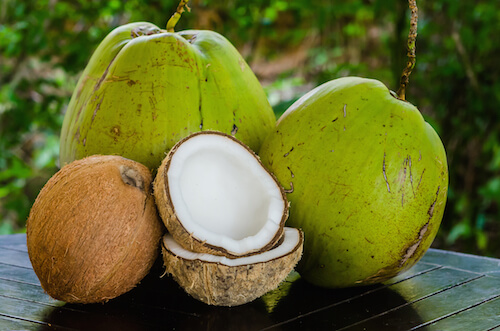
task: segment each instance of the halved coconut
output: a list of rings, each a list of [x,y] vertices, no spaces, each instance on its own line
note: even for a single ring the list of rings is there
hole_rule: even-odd
[[[179,244],[188,250],[232,257],[246,256],[268,250],[274,246],[282,236],[284,224],[288,214],[288,202],[283,188],[272,174],[264,168],[259,159],[249,148],[231,136],[219,132],[206,131],[192,134],[175,145],[161,164],[154,183],[154,194],[161,217],[172,236]]]
[[[211,305],[224,306],[235,306],[247,303],[276,288],[289,274],[300,259],[303,248],[303,231],[293,228],[285,228],[283,240],[271,250],[255,255],[232,259],[226,257],[188,251],[176,242],[170,234],[164,235],[162,243],[162,251],[166,272],[172,275],[175,281],[189,294],[198,300]]]

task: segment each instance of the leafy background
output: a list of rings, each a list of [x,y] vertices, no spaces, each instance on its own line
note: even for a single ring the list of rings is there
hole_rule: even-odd
[[[500,2],[494,1],[421,0],[419,4],[419,25],[417,43],[417,65],[411,77],[406,99],[416,105],[441,136],[447,151],[450,173],[450,184],[448,201],[442,225],[434,243],[435,247],[500,257],[500,122],[499,43],[494,41],[500,33]],[[3,0],[0,4],[0,234],[23,232],[30,207],[42,186],[58,169],[58,138],[64,112],[80,74],[96,46],[114,27],[133,21],[148,21],[163,27],[177,5],[177,1],[29,0],[25,1]],[[191,0],[192,12],[184,14],[177,26],[178,30],[188,28],[211,29],[223,34],[238,48],[262,82],[277,116],[301,95],[321,83],[342,76],[353,75],[376,78],[396,91],[400,73],[406,62],[406,41],[409,25],[409,12],[405,0],[297,0],[293,1],[275,0]]]

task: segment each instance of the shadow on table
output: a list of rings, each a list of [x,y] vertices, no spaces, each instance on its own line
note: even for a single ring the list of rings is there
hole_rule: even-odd
[[[330,290],[311,285],[302,280],[298,274],[294,272],[277,289],[250,303],[236,307],[217,307],[204,304],[190,297],[169,276],[161,277],[162,270],[161,266],[156,266],[137,288],[105,304],[93,304],[87,305],[65,304],[64,306],[47,310],[45,321],[51,325],[84,330],[235,330],[292,329],[313,330],[326,329],[333,330],[351,326],[376,326],[377,330],[382,329],[396,330],[395,325],[402,319],[410,321],[412,325],[419,325],[421,320],[417,313],[409,309],[404,309],[404,317],[394,313],[395,308],[408,304],[405,300],[395,292],[384,286],[377,286]],[[384,321],[384,313],[391,308],[390,320]]]

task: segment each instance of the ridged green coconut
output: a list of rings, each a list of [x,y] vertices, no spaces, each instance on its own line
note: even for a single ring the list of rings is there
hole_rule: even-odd
[[[262,87],[252,71],[236,49],[226,38],[213,31],[192,30],[177,32],[167,32],[150,23],[140,22],[121,26],[113,30],[101,43],[92,56],[79,81],[68,106],[61,133],[60,152],[60,165],[94,154],[117,154],[139,162],[151,169],[157,169],[168,150],[182,138],[196,131],[215,130],[231,134],[249,146],[252,150],[257,151],[265,137],[272,129],[276,120]]]
[[[298,267],[299,272],[308,282],[330,288],[372,284],[383,281],[413,266],[430,246],[438,230],[443,214],[447,195],[448,179],[447,159],[442,142],[432,127],[426,122],[416,107],[397,98],[379,81],[361,78],[348,77],[333,80],[314,89],[297,101],[281,116],[273,133],[266,138],[259,153],[263,162],[289,192],[290,214],[287,225],[303,229],[305,238],[304,255]]]

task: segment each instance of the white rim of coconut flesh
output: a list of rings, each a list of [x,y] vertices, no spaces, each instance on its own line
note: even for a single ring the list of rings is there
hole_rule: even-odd
[[[270,248],[281,236],[288,213],[288,203],[283,189],[275,178],[262,164],[256,155],[246,146],[231,136],[219,132],[206,131],[193,134],[182,141],[173,149],[166,175],[169,195],[178,220],[188,233],[206,246],[220,248],[231,255],[240,256]]]
[[[223,256],[209,254],[207,253],[197,253],[185,249],[169,234],[164,235],[163,240],[163,244],[166,249],[176,256],[180,257],[185,260],[197,260],[205,262],[221,264],[232,267],[246,265],[269,262],[286,256],[294,252],[300,247],[301,241],[301,233],[298,229],[286,227],[284,228],[283,241],[278,245],[277,245],[270,250],[258,254],[234,259]]]

